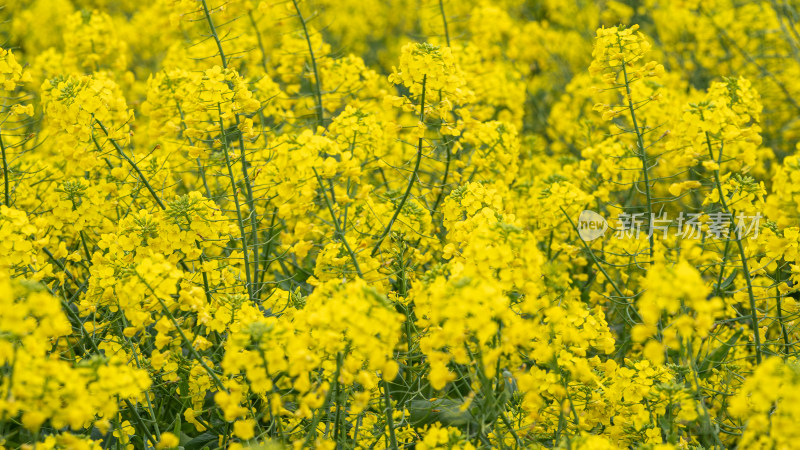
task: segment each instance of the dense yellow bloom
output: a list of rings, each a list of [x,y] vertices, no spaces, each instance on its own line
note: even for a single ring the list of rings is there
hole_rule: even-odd
[[[22,66],[17,61],[14,55],[11,51],[4,49],[0,49],[0,74],[2,74],[1,80],[4,91],[12,91],[18,86],[22,85],[23,83],[31,81],[31,78],[29,73],[23,70]]]
[[[74,0],[10,0],[0,11],[4,41],[0,58],[0,448],[589,448],[789,448],[795,446],[800,258],[800,120],[800,72],[796,15],[782,2],[686,1],[451,1]]]

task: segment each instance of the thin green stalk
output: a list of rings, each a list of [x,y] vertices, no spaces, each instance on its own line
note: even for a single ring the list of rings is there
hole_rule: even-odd
[[[742,241],[738,233],[735,233],[734,239],[738,247],[744,276],[746,283],[749,301],[751,325],[753,329],[754,342],[756,354],[756,361],[760,364],[762,360],[760,335],[758,325],[758,319],[754,293],[751,276],[748,268],[747,259]],[[723,212],[732,216],[727,204],[720,180],[720,173],[718,168],[714,170],[715,182]],[[714,156],[709,132],[705,131],[706,142],[710,157],[714,161]],[[721,160],[722,147],[721,145],[719,159]]]
[[[632,95],[626,67],[626,63],[623,59],[622,64],[622,71],[624,78],[628,106],[632,122],[637,138],[637,143],[639,150],[639,155],[642,162],[642,168],[647,207],[647,211],[649,220],[653,219],[652,210],[652,201],[648,170],[648,159],[644,142],[643,135],[639,127],[635,112],[632,99]],[[654,233],[649,233],[649,237],[650,256],[651,262],[654,255]],[[623,44],[618,36],[620,51],[623,51]]]
[[[4,143],[2,139],[2,133],[0,130],[0,150],[2,154],[3,173],[4,183],[4,204],[9,207],[11,206],[10,199],[10,192],[8,170],[7,160],[6,153],[6,149]]]
[[[224,153],[226,165],[231,183],[231,188],[235,207],[237,215],[237,222],[240,233],[240,238],[242,245],[242,250],[244,261],[246,280],[246,287],[249,299],[253,299],[252,284],[248,251],[247,238],[241,211],[240,203],[238,197],[238,193],[229,153],[230,149],[226,135],[224,125],[221,118],[220,118],[220,130],[222,134],[222,142],[224,146]],[[218,109],[220,109],[220,117],[221,117],[221,109],[218,104]]]
[[[753,328],[755,349],[756,353],[756,360],[759,365],[762,361],[761,350],[760,334],[758,326],[758,319],[754,293],[744,248],[741,240],[737,235],[736,242],[739,249],[742,266],[746,282],[748,293],[751,318],[751,325]]]
[[[121,324],[114,320],[114,324],[117,328],[119,335],[127,345],[130,351],[137,368],[141,370],[143,369],[142,365],[140,362],[139,357],[132,341],[124,335],[123,328],[128,326],[128,323],[125,318],[125,314],[120,314],[122,323]],[[158,424],[158,419],[153,408],[151,400],[151,394],[150,390],[145,390],[144,394],[147,405],[147,409],[150,415],[157,440],[161,440],[161,433]],[[118,301],[117,306],[121,312],[122,311]]]
[[[314,76],[316,89],[316,99],[317,119],[319,127],[324,127],[324,112],[323,108],[321,83],[315,55],[308,30],[307,26],[307,22],[303,16],[297,0],[292,0],[294,6],[302,26],[307,44]]]
[[[267,54],[264,47],[261,35],[258,28],[257,23],[253,15],[252,10],[247,12],[252,26],[256,35],[257,40],[260,51],[262,56],[261,63],[262,68],[266,73],[267,69],[267,65],[266,62],[267,58]]]
[[[339,441],[341,430],[342,432],[344,427],[340,423],[343,419],[342,408],[343,410],[342,399],[342,387],[338,377],[334,380],[335,384],[335,390],[333,396],[335,405],[334,428],[333,439],[340,444],[344,441]],[[344,356],[341,352],[337,358],[337,365],[341,365],[343,362]]]
[[[525,447],[518,435],[515,431],[513,425],[505,414],[505,412],[500,411],[499,415],[501,419],[506,426],[512,436],[515,440],[517,448],[523,448]]]
[[[177,320],[163,300],[140,274],[136,273],[136,274],[139,279],[147,288],[153,296],[159,303],[168,319],[169,319],[175,328],[183,342],[187,344],[189,352],[193,357],[209,375],[218,389],[227,392],[227,390],[216,372],[209,367],[202,356],[197,351],[193,346],[193,342],[188,339]]]
[[[447,46],[449,47],[451,46],[447,20],[446,15],[444,9],[443,0],[439,0],[439,6],[444,28],[445,35]]]
[[[706,397],[703,393],[697,371],[696,362],[695,358],[693,357],[694,353],[692,347],[692,343],[691,339],[687,339],[687,343],[688,351],[687,360],[685,363],[691,370],[693,376],[694,384],[697,388],[697,394],[700,398],[698,403],[703,410],[704,418],[705,419],[703,424],[714,437],[715,441],[715,448],[722,445],[719,439],[718,426],[716,432],[713,432],[713,426],[710,414],[706,405]]]
[[[253,289],[253,299],[259,298],[260,292],[260,286],[258,285],[259,261],[258,216],[256,212],[255,200],[252,189],[252,185],[247,168],[246,152],[243,135],[240,131],[239,138],[241,168],[245,190],[246,202],[248,206],[248,214],[250,219],[251,233],[251,238],[253,250],[254,278],[256,284]],[[236,120],[237,128],[240,123],[239,115],[236,115]]]
[[[391,403],[391,399],[389,394],[388,383],[385,381],[381,380],[381,384],[383,385],[384,394],[384,398],[386,405],[386,409],[387,425],[389,432],[390,447],[395,450],[398,450],[398,445],[395,433],[393,415],[393,408]]]
[[[622,292],[616,285],[610,276],[602,266],[599,261],[596,257],[591,249],[578,232],[579,237],[579,238],[592,259],[595,265],[601,272],[611,284],[614,289],[621,298],[627,298]],[[564,209],[560,208],[562,212],[570,223],[575,231],[579,232],[577,227]]]
[[[222,47],[222,43],[216,30],[216,28],[212,19],[210,13],[206,0],[201,0],[202,5],[207,22],[210,28],[212,38],[213,38],[216,44],[218,49],[219,55],[222,61],[222,67],[227,69],[227,59],[224,52]]]
[[[86,331],[80,318],[74,310],[67,304],[65,300],[62,300],[62,306],[73,323],[73,327],[81,334],[83,340],[90,344],[95,353],[100,354],[99,348],[93,337]],[[128,399],[124,399],[123,401],[131,412],[134,420],[140,429],[139,432],[145,436],[151,443],[154,447],[158,443],[148,431],[146,424],[138,412],[134,404]],[[63,265],[50,254],[49,255],[62,269],[66,271]],[[75,295],[77,296],[82,287],[78,286]],[[143,439],[146,448],[146,441]]]
[[[199,156],[196,160],[198,168],[198,172],[202,181],[207,198],[211,199],[212,197],[206,176],[205,169]],[[181,119],[181,125],[184,132],[188,129],[185,120],[185,115],[179,101],[175,98],[175,105]],[[171,81],[165,72],[165,77],[167,81],[167,84],[173,94],[175,94],[175,90],[173,89]],[[189,137],[186,137],[190,145],[194,146],[193,140]]]
[[[14,376],[17,359],[18,346],[14,344],[12,353],[11,362],[8,366],[9,368],[9,375],[6,382],[6,392],[3,398],[7,402],[12,399],[12,389],[14,381]],[[0,419],[0,437],[6,437],[5,430],[8,418],[8,411],[4,410],[2,416]]]
[[[345,204],[342,219],[342,227],[345,228],[347,227],[348,214],[349,204]],[[351,157],[354,156],[354,149],[358,133],[354,131],[353,139],[349,149]],[[351,177],[347,178],[346,188],[345,192],[347,197],[351,197]]]
[[[86,262],[90,262],[92,258],[92,256],[90,252],[86,243],[86,235],[85,233],[82,229],[79,233],[79,235],[81,239],[81,243],[84,251],[86,255]]]
[[[435,213],[439,205],[443,198],[446,185],[448,179],[451,160],[451,151],[449,142],[445,141],[446,157],[446,164],[441,184],[441,187],[433,206],[431,210],[432,213]]]
[[[140,180],[145,186],[161,210],[166,210],[166,207],[138,166],[133,160],[128,157],[121,147],[117,144],[115,140],[111,139],[105,126],[100,121],[95,119],[95,121],[99,126],[113,146],[122,157],[134,170],[137,174]],[[203,273],[204,283],[207,298],[210,298],[208,283],[205,273]],[[180,262],[181,268],[188,272],[190,271],[185,262],[182,259]],[[94,136],[91,137],[98,150],[102,148]],[[200,248],[199,244],[196,241],[196,245]]]
[[[721,265],[717,280],[716,288],[715,291],[717,296],[722,296],[722,287],[721,285],[724,274],[725,267],[727,263],[728,255],[731,241],[730,234],[734,229],[732,221],[729,228],[729,233],[725,243]],[[719,167],[722,163],[722,159],[721,161],[723,155],[722,148],[720,148],[720,152],[716,161]],[[713,161],[713,153],[710,155]],[[714,176],[718,176],[718,174]],[[702,112],[701,115],[702,118]]]
[[[254,275],[257,280],[259,269],[257,217],[251,183],[247,169],[246,151],[243,136],[240,131],[239,136],[241,167],[245,189],[245,195],[248,207],[251,227],[251,236],[253,243],[254,259]],[[226,150],[225,157],[231,179],[240,230],[242,235],[243,252],[246,272],[248,294],[250,299],[255,299],[255,293],[260,289],[254,289],[251,276],[247,241],[242,218],[228,152],[229,144],[221,118],[220,123],[222,136]],[[223,50],[222,43],[211,15],[206,0],[201,0],[205,17],[210,29],[211,35],[216,43],[223,68],[227,68],[227,59]],[[238,113],[235,117],[237,126],[241,123]],[[261,39],[259,34],[258,39],[261,45]],[[219,106],[221,117],[221,110]]]
[[[95,121],[104,133],[108,139],[108,140],[120,155],[136,172],[140,180],[145,186],[158,205],[163,210],[167,209],[147,179],[138,167],[127,155],[114,139],[111,139],[106,127],[99,120],[95,119]],[[94,136],[91,137],[98,150],[102,148]]]
[[[777,317],[781,330],[782,336],[784,343],[784,348],[783,357],[785,361],[788,356],[787,354],[790,347],[790,343],[786,327],[784,321],[782,309],[782,293],[780,292],[781,276],[782,275],[781,268],[779,267],[776,274],[777,282],[775,286],[776,294],[776,299]]]
[[[327,196],[324,184],[315,167],[311,167],[314,173],[318,183],[327,208],[329,210],[335,230],[334,236],[344,245],[354,265],[356,271],[360,278],[364,276],[360,268],[355,254],[346,239],[344,230],[341,226],[331,203]]]
[[[286,437],[285,435],[280,417],[276,418],[272,413],[273,409],[271,396],[267,395],[267,410],[270,411],[270,421],[271,419],[270,430],[274,426],[280,436],[281,440],[285,442]],[[264,350],[260,344],[255,346],[261,358],[264,365],[265,374],[269,377],[268,362]],[[270,393],[276,393],[276,389],[273,382]]]
[[[309,428],[311,431],[306,437],[303,448],[307,448],[311,441],[312,437],[316,437],[317,431],[317,426],[322,418],[322,412],[318,415],[314,412],[311,423]],[[333,374],[333,381],[338,384],[338,380],[340,376],[343,362],[343,356],[340,351],[337,355],[337,363],[336,368]],[[328,414],[329,414],[331,401],[333,397],[333,391],[335,390],[330,387],[326,393],[324,404],[321,410]]]
[[[715,291],[717,296],[721,296],[722,292],[722,287],[721,285],[724,273],[728,255],[730,243],[731,241],[729,236],[726,241],[725,246],[723,252],[723,256],[720,269],[717,280]],[[729,230],[729,232],[733,230]]]
[[[708,18],[710,23],[718,34],[721,37],[745,59],[747,63],[758,69],[762,76],[770,79],[781,91],[784,94],[786,102],[800,112],[800,104],[795,100],[795,96],[791,93],[783,82],[773,73],[760,63],[747,51],[740,46],[734,38],[730,36],[725,28],[717,24],[714,20],[713,15],[705,11],[701,7],[701,12]]]
[[[146,423],[130,400],[126,399],[124,401],[126,405],[130,410],[133,415],[135,421],[144,432],[146,438],[150,441],[153,446],[156,446],[158,442],[156,440],[149,432],[147,428]],[[142,438],[145,448],[147,448],[147,441]]]
[[[263,264],[263,268],[260,277],[258,280],[259,284],[264,284],[264,277],[268,270],[271,264],[270,257],[272,250],[272,245],[277,236],[276,232],[277,228],[276,222],[278,209],[276,206],[273,210],[271,221],[267,235],[267,239],[264,243]]]
[[[49,258],[52,261],[69,277],[76,286],[76,287],[80,287],[76,279],[70,272],[63,263],[63,262],[56,258],[54,256],[47,247],[43,247],[42,250]]]
[[[418,140],[416,160],[415,165],[409,180],[406,190],[389,222],[375,244],[371,253],[372,257],[376,255],[383,241],[390,232],[392,227],[409,197],[415,181],[417,177],[422,157],[423,137],[421,135]],[[419,119],[420,123],[424,123],[425,117],[425,105],[426,83],[427,75],[423,75]]]

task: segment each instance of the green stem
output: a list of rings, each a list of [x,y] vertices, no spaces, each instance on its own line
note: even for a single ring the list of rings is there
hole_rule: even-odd
[[[610,276],[602,266],[599,261],[596,257],[591,249],[581,236],[578,234],[579,238],[592,259],[595,265],[601,272],[611,284],[614,289],[621,298],[627,298],[622,292],[616,285]],[[564,209],[560,208],[562,212],[570,223],[573,228],[577,234],[578,228]]]
[[[375,244],[371,253],[372,257],[376,255],[383,241],[390,232],[392,227],[409,197],[415,181],[417,177],[422,157],[423,138],[421,135],[418,140],[416,162],[404,194],[389,222]],[[427,75],[423,75],[419,121],[424,124],[425,116],[425,103],[426,83]]]
[[[324,403],[318,416],[314,411],[310,428],[311,432],[306,437],[303,448],[308,448],[312,438],[315,438],[317,434],[317,426],[322,418],[322,414],[326,414],[329,415],[330,405],[333,398],[333,390],[330,386],[326,394]],[[343,362],[343,356],[340,351],[337,355],[337,363],[336,368],[333,374],[333,382],[337,383],[340,376]]]
[[[246,280],[246,287],[249,299],[253,299],[252,284],[246,232],[244,228],[244,222],[242,217],[241,208],[238,198],[238,192],[229,154],[230,150],[224,126],[221,117],[222,116],[221,107],[218,105],[220,116],[220,130],[222,134],[222,142],[224,146],[224,153],[226,165],[231,183],[231,188],[235,207],[237,215],[237,222],[240,232],[240,238],[242,245],[242,250],[244,261]]]
[[[431,210],[434,214],[443,198],[446,185],[448,179],[451,160],[451,152],[450,145],[449,141],[445,141],[446,158],[446,162],[445,169],[442,180],[440,190],[435,201]]]
[[[196,160],[198,171],[208,199],[212,198],[206,175],[205,169],[199,156]],[[181,119],[181,124],[184,134],[188,127],[186,124],[185,116],[180,103],[176,97],[175,101],[175,105]],[[175,94],[175,91],[173,87],[172,82],[165,72],[165,78],[167,81],[167,85],[172,93]],[[193,141],[190,137],[186,137],[190,145],[194,146],[195,145]]]
[[[341,444],[344,442],[339,440],[340,431],[344,428],[340,422],[343,416],[342,411],[343,407],[342,402],[342,387],[338,377],[334,380],[335,384],[335,389],[333,395],[333,400],[335,404],[334,427],[333,440]],[[337,366],[341,366],[343,362],[344,356],[341,352],[337,357]]]
[[[759,365],[762,361],[760,336],[755,298],[752,281],[747,262],[747,259],[741,238],[735,231],[734,239],[738,247],[743,271],[747,287],[749,301],[751,325],[753,329],[754,342],[756,354],[756,360]],[[719,168],[714,170],[715,183],[718,191],[720,203],[724,212],[732,217],[732,215],[725,199],[725,195],[721,185]],[[709,132],[705,132],[706,143],[711,159],[714,160],[714,156]],[[722,146],[720,146],[720,159],[721,161]]]
[[[263,69],[266,74],[267,71],[267,66],[266,62],[267,58],[267,54],[264,47],[261,35],[258,29],[257,23],[253,15],[252,10],[247,12],[252,26],[256,35],[257,40],[260,51],[262,56],[261,63]]]
[[[183,342],[187,343],[188,351],[201,366],[209,375],[218,389],[227,392],[227,390],[216,372],[209,367],[202,356],[197,351],[194,347],[192,341],[188,339],[177,320],[162,299],[142,276],[137,271],[136,275],[147,288],[153,296],[159,303],[168,319],[169,319],[175,328]]]
[[[225,148],[225,154],[226,164],[231,180],[239,227],[241,232],[242,248],[246,274],[248,295],[250,299],[255,299],[254,294],[250,269],[247,240],[242,218],[241,211],[229,156],[229,145],[222,120],[220,118],[220,127]],[[248,205],[254,251],[254,274],[257,278],[259,265],[258,254],[257,216],[255,212],[255,207],[251,184],[247,170],[246,152],[242,133],[239,132],[239,142],[241,154],[241,165],[246,199]],[[227,59],[223,50],[222,43],[211,15],[206,0],[201,0],[205,17],[210,29],[211,35],[216,43],[223,68],[227,68]],[[237,113],[236,118],[236,126],[241,122]],[[221,107],[217,105],[221,116]],[[261,39],[259,34],[258,39],[261,45]],[[252,14],[250,15],[252,21]]]
[[[129,158],[116,141],[110,138],[107,129],[100,121],[95,119],[96,122],[117,151],[121,156],[134,170],[137,174],[140,180],[145,186],[161,210],[166,210],[166,207],[137,165],[133,160]],[[185,262],[181,259],[180,264],[182,269],[188,272],[190,271]],[[204,273],[203,275],[207,298],[209,296],[207,279]],[[98,150],[102,148],[94,136],[91,137]],[[200,248],[199,244],[195,244]]]
[[[775,286],[776,294],[776,299],[777,317],[781,330],[782,336],[784,343],[784,350],[783,355],[785,361],[788,355],[787,354],[790,348],[790,343],[786,327],[784,320],[782,309],[782,293],[780,292],[781,276],[782,274],[780,266],[777,271],[777,282]]]
[[[389,436],[391,448],[395,450],[398,450],[398,445],[395,433],[393,415],[393,408],[391,403],[391,399],[389,394],[388,383],[382,380],[381,383],[382,385],[383,383],[384,397],[386,405],[386,411],[387,425],[389,432]]]
[[[443,0],[439,0],[439,7],[442,18],[446,40],[447,46],[449,47],[451,46],[449,33],[448,28],[448,24],[446,16],[444,9]]]
[[[210,28],[211,34],[216,44],[218,49],[219,55],[222,61],[222,67],[227,69],[227,60],[225,54],[223,50],[221,41],[216,30],[216,28],[212,19],[210,13],[206,0],[201,0],[201,1],[205,16]]]
[[[315,91],[316,97],[317,120],[320,127],[324,127],[324,112],[323,108],[321,83],[319,73],[317,66],[316,59],[311,41],[307,26],[307,22],[303,16],[297,0],[292,0],[294,6],[302,26],[310,55],[310,59],[315,80],[316,92]]]
[[[6,149],[3,141],[1,131],[0,134],[0,150],[2,153],[3,175],[4,183],[4,201],[5,205],[9,207],[11,206],[10,199],[10,192],[8,170],[7,160],[6,153]]]
[[[244,142],[243,133],[239,132],[238,138],[240,149],[241,169],[245,188],[244,192],[248,208],[248,215],[250,220],[252,245],[253,249],[253,263],[254,267],[253,278],[255,284],[251,298],[256,299],[260,298],[260,287],[258,283],[259,277],[259,252],[258,223],[254,197],[252,189],[252,184],[249,176],[246,157],[246,151]],[[236,118],[237,129],[240,123],[240,119],[237,113]]]
[[[327,196],[325,187],[322,179],[315,168],[311,167],[314,173],[320,188],[321,193],[331,216],[335,231],[335,236],[345,247],[354,265],[356,271],[359,276],[363,278],[363,274],[360,269],[356,256],[346,239],[344,230],[341,226],[331,203]]]
[[[107,129],[99,120],[95,119],[95,121],[104,133],[108,139],[108,140],[120,155],[136,172],[140,180],[145,186],[158,205],[162,210],[166,210],[166,207],[158,196],[155,191],[137,165],[131,160],[114,139],[111,138]],[[101,147],[94,136],[91,137],[98,150],[101,150]]]
[[[626,98],[632,122],[637,139],[637,143],[639,150],[639,155],[642,162],[642,167],[645,195],[646,195],[648,219],[652,221],[652,198],[650,188],[648,169],[648,159],[644,142],[643,135],[639,127],[634,108],[632,98],[632,93],[626,67],[626,61],[622,60],[622,71],[624,78],[626,93]],[[651,262],[654,255],[654,233],[649,233],[649,237],[650,256]],[[623,44],[618,36],[620,51],[623,51]]]
[[[78,330],[83,340],[89,343],[96,354],[100,354],[99,348],[93,337],[86,331],[80,318],[76,312],[70,307],[70,303],[62,299],[61,301],[63,309],[66,311],[68,317],[71,321],[74,329]],[[134,420],[140,429],[139,433],[144,435],[154,446],[158,443],[148,431],[146,424],[139,414],[134,404],[128,399],[124,399],[123,401],[131,412]],[[52,260],[61,268],[66,272],[66,269],[62,263],[53,257],[51,253],[45,249],[45,251]],[[83,287],[76,284],[77,288],[75,295],[76,298]]]
[[[271,221],[267,235],[267,239],[264,243],[263,264],[263,268],[259,279],[257,277],[259,284],[264,284],[264,277],[268,270],[271,264],[270,255],[272,251],[272,246],[278,235],[278,225],[276,225],[277,213],[278,208],[276,206],[273,210]]]

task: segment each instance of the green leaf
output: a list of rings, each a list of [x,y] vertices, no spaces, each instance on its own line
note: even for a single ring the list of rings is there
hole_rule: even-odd
[[[212,447],[216,447],[219,439],[218,435],[206,432],[192,439],[183,446],[185,450],[200,450],[207,446]]]
[[[738,269],[734,269],[730,275],[724,280],[723,280],[717,288],[720,292],[721,291],[728,288],[733,282],[738,272]]]
[[[173,434],[176,436],[181,436],[181,417],[180,413],[176,415],[176,418],[175,423],[173,429]]]
[[[710,375],[710,370],[720,365],[725,359],[730,350],[736,343],[743,333],[743,329],[740,328],[738,331],[719,347],[710,353],[701,364],[700,363],[697,367],[698,374],[703,377]]]
[[[409,421],[412,426],[419,427],[432,424],[437,422],[447,426],[462,426],[466,425],[472,421],[473,417],[469,410],[461,410],[462,402],[456,400],[443,398],[444,399],[426,400],[414,400],[409,403]]]

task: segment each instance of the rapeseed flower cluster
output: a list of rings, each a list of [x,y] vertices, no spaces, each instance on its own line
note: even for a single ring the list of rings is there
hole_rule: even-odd
[[[0,11],[0,372],[0,449],[409,448],[429,449],[528,448],[795,448],[798,441],[800,230],[800,24],[796,2],[603,1],[217,0],[11,0]]]

